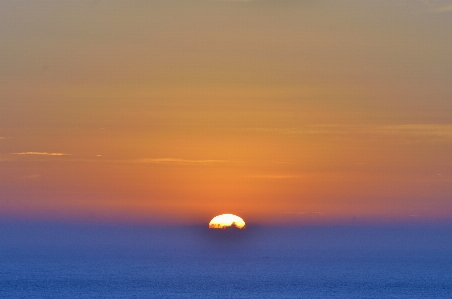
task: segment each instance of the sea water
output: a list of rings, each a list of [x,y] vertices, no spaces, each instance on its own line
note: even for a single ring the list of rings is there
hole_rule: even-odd
[[[177,227],[76,225],[48,223],[22,223],[2,222],[0,228],[0,298],[452,298],[452,226],[413,225],[409,226],[372,226],[368,225],[276,227],[248,227],[246,231],[212,232],[203,226]]]

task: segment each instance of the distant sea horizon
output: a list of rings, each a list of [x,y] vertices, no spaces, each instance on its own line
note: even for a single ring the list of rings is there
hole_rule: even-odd
[[[400,224],[268,226],[248,224],[245,230],[213,231],[201,225],[151,225],[87,224],[68,222],[1,220],[0,225],[0,297],[5,298],[370,298],[450,298],[452,294],[452,224]]]

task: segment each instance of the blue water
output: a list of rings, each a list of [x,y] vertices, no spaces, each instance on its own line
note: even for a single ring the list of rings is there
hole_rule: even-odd
[[[250,228],[245,232],[216,235],[202,227],[169,227],[163,228],[123,226],[91,226],[56,224],[31,224],[1,223],[0,228],[0,298],[452,298],[452,226],[439,226],[385,227],[360,226],[277,228]]]

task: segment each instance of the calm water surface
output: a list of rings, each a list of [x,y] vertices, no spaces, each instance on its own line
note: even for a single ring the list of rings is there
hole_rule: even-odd
[[[199,227],[158,228],[140,227],[106,227],[47,224],[36,225],[3,223],[0,232],[0,298],[7,298],[452,298],[452,229],[447,227],[349,227],[250,228],[245,234],[214,235]]]

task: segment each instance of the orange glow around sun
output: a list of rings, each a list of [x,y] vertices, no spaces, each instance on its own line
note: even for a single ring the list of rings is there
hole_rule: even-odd
[[[244,228],[245,224],[244,220],[240,217],[232,214],[223,214],[215,217],[211,220],[209,224],[209,228],[217,229],[221,229],[229,227],[234,226],[240,229]]]

